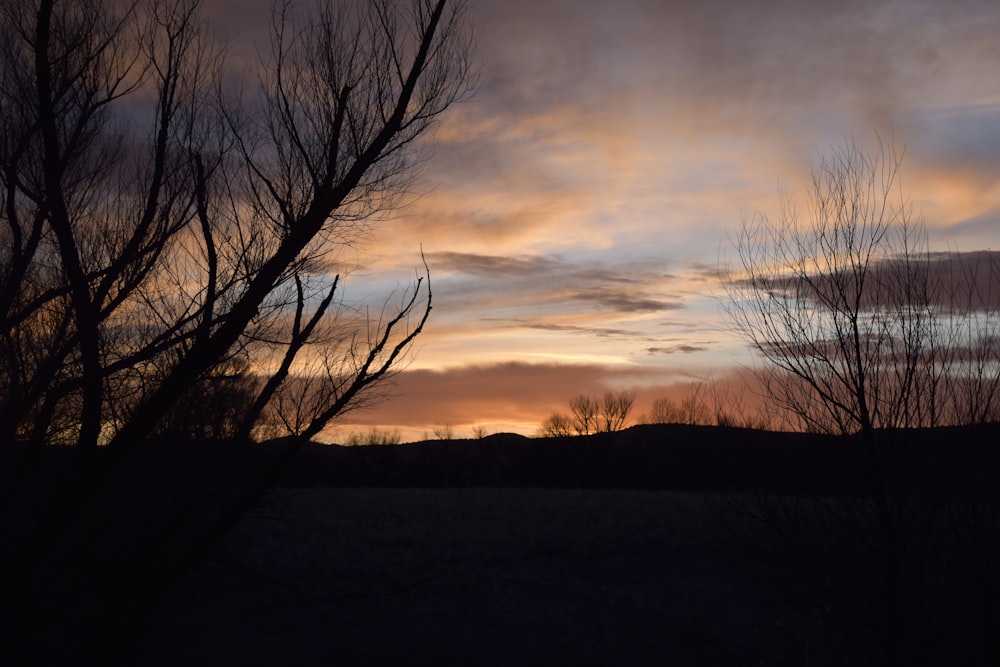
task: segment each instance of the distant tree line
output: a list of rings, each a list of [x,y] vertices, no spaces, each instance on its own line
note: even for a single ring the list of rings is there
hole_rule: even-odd
[[[747,392],[753,390],[749,387],[743,386],[734,391],[731,386],[715,381],[710,374],[703,379],[688,382],[678,397],[664,396],[654,399],[649,412],[639,418],[639,423],[654,424],[677,424],[766,429],[771,428],[773,423],[768,415],[758,408],[752,408],[749,404]]]
[[[580,435],[621,430],[633,424],[678,424],[767,429],[774,423],[767,414],[749,406],[746,394],[715,381],[710,374],[704,378],[691,381],[675,396],[661,396],[653,400],[648,412],[632,417],[637,392],[626,390],[607,392],[602,396],[578,395],[569,401],[569,413],[555,411],[542,422],[538,433],[548,437]]]

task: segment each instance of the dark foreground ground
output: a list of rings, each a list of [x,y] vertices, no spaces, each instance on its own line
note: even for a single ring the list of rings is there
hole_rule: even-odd
[[[877,442],[695,427],[643,427],[596,439],[530,440],[516,436],[371,448],[306,447],[271,488],[234,514],[261,472],[271,471],[284,445],[158,444],[125,461],[99,493],[88,495],[84,513],[53,501],[75,476],[72,455],[56,451],[30,474],[7,479],[4,489],[4,646],[12,664],[241,665],[546,664],[639,665],[1000,665],[1000,463],[997,427],[887,434]],[[49,528],[58,517],[73,519],[58,532]]]
[[[387,665],[400,664],[472,665],[635,664],[719,665],[738,664],[804,664],[811,656],[814,629],[776,607],[739,572],[740,549],[720,531],[718,497],[673,492],[515,489],[311,489],[278,492],[245,520],[220,553],[195,572],[165,601],[135,657],[135,664]]]

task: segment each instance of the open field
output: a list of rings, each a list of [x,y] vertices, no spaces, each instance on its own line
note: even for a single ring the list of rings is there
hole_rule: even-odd
[[[167,600],[136,664],[596,664],[769,664],[783,651],[794,664],[809,654],[807,630],[768,600],[737,568],[740,550],[721,525],[722,497],[657,491],[506,489],[280,489],[245,519],[217,557],[202,566]]]
[[[221,550],[172,592],[143,639],[134,664],[483,664],[878,665],[879,607],[877,560],[834,531],[816,501],[663,491],[475,488],[471,489],[281,489],[246,517]],[[964,664],[978,664],[983,621],[963,592],[968,572],[937,578],[947,564],[916,574],[905,594],[913,606],[906,628],[908,664],[936,664],[953,654]],[[775,506],[784,514],[783,523],[768,525],[741,512]],[[773,533],[790,530],[796,545],[772,541]],[[979,584],[997,587],[993,569]]]

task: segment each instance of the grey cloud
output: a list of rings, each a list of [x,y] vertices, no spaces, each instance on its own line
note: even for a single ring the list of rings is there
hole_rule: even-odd
[[[909,151],[920,159],[943,164],[951,168],[977,174],[979,178],[987,181],[986,188],[995,185],[1000,176],[1000,104],[984,108],[956,109],[916,114],[911,122],[920,132],[913,132],[913,139],[907,143]],[[1000,57],[996,62],[1000,66]]]
[[[428,259],[433,269],[459,272],[478,280],[454,280],[455,295],[460,288],[467,297],[476,300],[497,299],[522,305],[539,304],[576,303],[620,313],[649,313],[682,308],[683,303],[664,299],[652,291],[661,287],[664,279],[662,272],[643,267],[611,265],[605,266],[571,262],[559,257],[535,256],[504,257],[466,253],[446,252],[429,255]]]
[[[640,273],[632,274],[626,267],[576,263],[558,256],[531,255],[501,256],[454,252],[428,253],[428,259],[433,265],[446,270],[456,271],[479,277],[492,278],[499,276],[511,276],[521,278],[563,278],[581,282],[585,284],[606,284],[611,283],[627,285],[641,284],[647,277]]]
[[[884,305],[892,306],[899,297],[901,276],[912,276],[916,284],[907,284],[908,287],[926,290],[926,297],[931,304],[946,310],[953,308],[997,311],[1000,307],[1000,252],[994,251],[932,253],[925,258],[918,256],[908,258],[909,265],[904,265],[901,259],[892,257],[875,260],[867,270],[868,285],[874,286],[862,291],[862,306],[868,308]],[[836,278],[840,284],[852,285],[855,279],[851,274],[845,272],[838,274],[827,274],[810,277],[812,283],[822,289]],[[785,290],[795,295],[798,278],[775,279],[771,284],[776,295]],[[817,295],[811,286],[798,296],[815,300]],[[737,282],[741,288],[749,289],[749,284],[745,279]]]
[[[718,283],[720,276],[720,267],[716,265],[710,265],[706,263],[696,262],[689,265],[689,280],[700,283]]]
[[[976,240],[986,237],[991,237],[995,239],[995,234],[1000,228],[1000,206],[997,206],[983,214],[975,217],[960,221],[952,225],[949,229],[949,235],[958,238],[965,237],[969,237]]]
[[[480,3],[473,16],[482,24],[483,53],[488,67],[483,94],[503,109],[523,112],[599,100],[596,110],[619,117],[624,107],[606,104],[609,96],[626,91],[664,102],[663,113],[698,108],[704,120],[719,116],[768,123],[785,132],[795,129],[789,125],[827,123],[832,116],[852,116],[866,126],[887,127],[899,121],[901,109],[985,62],[1000,63],[1000,48],[995,38],[1000,22],[996,5],[977,0],[960,0],[944,3],[937,0],[810,2],[791,0],[683,0],[679,1],[635,0],[613,3],[572,0],[516,0],[503,3]]]
[[[668,355],[678,353],[692,353],[706,351],[710,348],[704,346],[685,344],[683,344],[665,347],[652,347],[646,348],[646,353],[653,355]]]
[[[598,337],[633,338],[640,336],[638,332],[621,328],[597,327],[590,327],[575,325],[565,325],[550,323],[534,323],[521,320],[516,322],[518,325],[527,328],[546,331],[552,331],[578,334],[591,335]]]
[[[555,259],[539,256],[522,256],[518,257],[496,256],[455,252],[430,253],[427,258],[432,265],[445,270],[457,271],[479,277],[513,276],[520,277],[542,275],[549,275],[562,269],[563,265]]]
[[[510,256],[500,256],[453,252],[429,253],[428,258],[433,268],[459,272],[475,277],[492,280],[499,278],[512,278],[524,281],[547,281],[544,285],[546,291],[556,285],[566,286],[583,285],[640,285],[649,280],[650,276],[635,267],[625,267],[613,265],[587,264],[570,261],[559,256],[528,255]]]
[[[635,313],[654,312],[683,308],[682,304],[675,302],[664,301],[607,289],[597,289],[587,292],[578,292],[572,295],[575,300],[596,304],[602,307],[621,312]]]

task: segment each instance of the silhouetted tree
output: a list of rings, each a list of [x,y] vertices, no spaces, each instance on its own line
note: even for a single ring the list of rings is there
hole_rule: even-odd
[[[705,395],[706,391],[704,383],[698,382],[690,385],[685,393],[679,401],[675,401],[667,397],[656,398],[651,407],[649,414],[642,418],[644,422],[654,424],[679,424],[702,425],[714,425],[713,414]]]
[[[235,357],[218,364],[176,402],[161,421],[155,433],[161,436],[193,440],[235,438],[245,422],[256,391],[256,380],[248,374],[249,361],[244,357]]]
[[[709,375],[703,379],[688,383],[677,400],[666,396],[654,399],[649,412],[641,416],[638,421],[645,424],[681,424],[749,428],[768,430],[772,425],[765,414],[746,404],[747,393],[752,389],[746,386],[738,387],[735,392],[729,385],[717,382]]]
[[[598,428],[599,432],[613,432],[622,430],[625,426],[635,400],[635,391],[619,390],[606,392],[602,398],[599,411]]]
[[[447,424],[437,427],[433,431],[434,439],[445,441],[453,440],[455,436],[453,427]]]
[[[66,635],[28,647],[25,658],[44,648],[111,650],[105,631],[125,640],[142,604],[152,604],[179,572],[205,554],[284,471],[298,447],[344,411],[376,396],[422,330],[432,306],[427,267],[422,264],[413,283],[371,310],[342,302],[339,274],[351,266],[343,254],[410,191],[426,153],[427,132],[446,109],[469,94],[473,85],[472,46],[461,0],[322,2],[303,12],[280,0],[272,12],[270,53],[241,73],[206,36],[196,0],[17,0],[0,4],[0,421],[3,554],[7,603],[27,629],[58,628]],[[239,480],[238,494],[216,508],[218,495],[201,488],[210,458],[184,443],[177,440],[259,433],[263,425],[295,436],[262,467],[235,465],[213,472]],[[183,508],[142,551],[115,532],[116,521],[150,524],[172,500]],[[72,469],[33,478],[45,444],[70,444],[79,457]],[[300,391],[300,412],[282,422],[274,409]],[[132,561],[99,544],[117,534]]]
[[[1000,417],[997,388],[1000,383],[998,263],[994,253],[932,253],[899,183],[901,154],[881,142],[871,151],[849,142],[820,161],[813,172],[811,200],[805,219],[787,196],[776,221],[758,213],[744,225],[735,243],[740,265],[723,276],[734,326],[767,365],[760,369],[770,404],[799,429],[855,436],[843,445],[851,450],[864,487],[837,498],[794,499],[764,496],[736,504],[767,526],[788,570],[800,572],[821,592],[827,618],[851,619],[848,632],[871,649],[874,663],[886,665],[912,664],[932,627],[917,603],[934,584],[928,568],[950,539],[933,469],[908,447],[920,440],[897,429],[990,421]]]
[[[402,435],[397,429],[389,430],[385,430],[373,428],[366,432],[360,431],[352,431],[347,437],[343,444],[346,446],[371,446],[394,445],[399,444],[402,440]]]
[[[625,427],[635,399],[635,393],[627,390],[606,392],[601,398],[580,394],[569,401],[571,416],[556,412],[544,420],[541,426],[541,432],[545,435],[555,437],[572,435],[589,435],[595,433],[619,431]]]
[[[331,315],[338,270],[335,249],[354,244],[372,217],[393,207],[409,187],[422,156],[420,139],[443,111],[470,91],[471,43],[462,22],[462,2],[414,0],[409,8],[390,1],[324,4],[311,14],[297,14],[287,1],[274,9],[271,55],[260,64],[257,94],[241,98],[228,94],[226,61],[203,36],[196,0],[155,0],[127,3],[40,0],[4,4],[0,64],[0,171],[3,269],[0,280],[0,432],[5,439],[72,443],[91,451],[102,439],[115,448],[130,447],[152,433],[183,397],[235,354],[251,359],[253,374],[264,378],[246,419],[256,419],[295,370],[295,361]],[[341,320],[323,346],[350,340],[350,352],[327,356],[350,365],[327,371],[340,382],[324,410],[316,410],[303,435],[311,434],[381,382],[419,332],[430,307],[429,286],[418,281],[397,310],[372,319]],[[277,351],[278,371],[269,364]]]
[[[572,415],[574,432],[579,435],[587,435],[596,431],[600,407],[599,401],[595,398],[590,396],[581,394],[571,399],[569,404]]]
[[[542,435],[550,437],[566,437],[573,434],[573,418],[561,412],[555,412],[546,418],[542,423],[540,429]]]
[[[1000,294],[995,294],[1000,265],[992,252],[965,256],[929,253],[922,225],[915,221],[899,182],[901,155],[884,143],[870,151],[849,143],[821,161],[814,170],[809,215],[804,221],[793,202],[786,197],[776,221],[758,213],[745,225],[735,243],[740,266],[723,277],[729,292],[729,312],[737,330],[767,364],[768,396],[777,407],[784,408],[795,425],[812,431],[837,433],[868,432],[880,428],[972,423],[1000,418]]]

